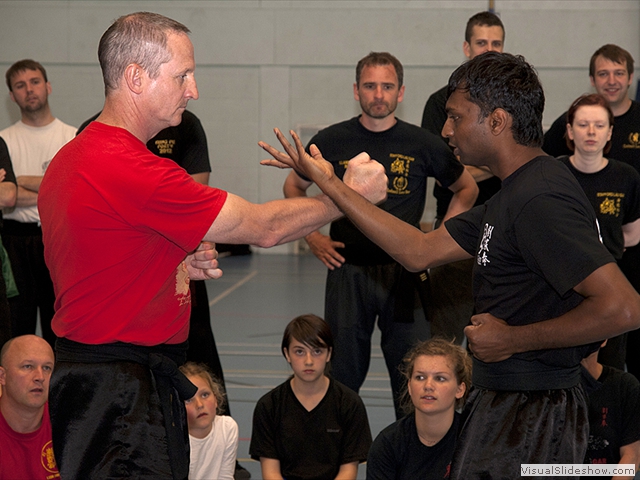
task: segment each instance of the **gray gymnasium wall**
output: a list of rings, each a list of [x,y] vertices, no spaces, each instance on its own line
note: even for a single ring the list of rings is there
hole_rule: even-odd
[[[137,1],[56,1],[22,0],[0,2],[0,69],[3,73],[17,59],[34,58],[46,66],[53,89],[50,101],[54,115],[75,126],[102,108],[103,88],[96,54],[99,37],[116,17],[140,10],[155,11],[185,23],[191,30],[195,47],[200,100],[191,102],[189,108],[201,118],[208,137],[213,172],[210,184],[229,190],[257,203],[280,198],[285,172],[257,165],[264,156],[256,145],[258,139],[273,141],[272,127],[287,129],[331,124],[359,113],[352,92],[355,63],[370,51],[391,51],[405,66],[406,93],[397,115],[412,123],[420,123],[423,106],[430,93],[443,86],[452,70],[463,61],[462,47],[465,23],[472,14],[488,8],[488,0],[402,0],[374,1],[302,0]],[[636,60],[640,62],[640,0],[560,1],[532,0],[511,1],[495,0],[494,4],[506,27],[506,51],[524,55],[539,71],[548,99],[543,123],[550,124],[580,94],[590,90],[587,67],[590,56],[600,45],[613,42],[629,50]],[[18,119],[18,112],[5,91],[0,102],[0,130]],[[294,251],[291,245],[270,250],[279,253]],[[433,205],[430,201],[424,219],[432,218]]]

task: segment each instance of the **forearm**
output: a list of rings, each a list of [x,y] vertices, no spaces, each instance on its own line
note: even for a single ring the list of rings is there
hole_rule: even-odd
[[[519,327],[511,327],[509,338],[504,340],[511,343],[515,353],[543,349],[578,346],[606,339],[640,327],[640,297],[623,276],[614,262],[601,267],[596,271],[597,275],[599,293],[587,296],[577,307],[558,318]],[[615,277],[615,282],[610,280]],[[580,293],[579,288],[575,289]]]
[[[283,480],[280,468],[280,463],[278,459],[274,459],[262,457],[260,459],[261,471],[263,480]]]
[[[311,183],[305,181],[301,178],[293,171],[291,171],[284,182],[283,189],[284,198],[303,198],[307,197],[307,190],[311,185]],[[313,237],[317,235],[321,235],[320,231],[315,230],[304,236],[307,243],[314,238]]]
[[[468,258],[467,254],[456,244],[445,229],[425,233],[372,204],[338,179],[334,177],[319,185],[322,191],[330,197],[349,218],[364,234],[406,268],[411,271],[418,271],[452,261]]]
[[[445,221],[452,217],[470,209],[474,206],[476,200],[479,192],[477,184],[469,172],[465,170],[458,180],[448,188],[454,193],[443,221]]]
[[[300,238],[341,216],[341,213],[333,202],[324,194],[309,198],[300,198],[270,201],[264,204],[253,204],[233,194],[229,194],[222,209],[205,236],[204,240],[219,243],[242,244],[249,244],[267,248]]]
[[[358,462],[350,462],[352,463],[342,464],[336,477],[335,476],[335,480],[355,480],[357,477],[358,466]]]
[[[476,182],[480,182],[488,179],[494,176],[492,172],[486,167],[478,167],[469,165],[465,165],[465,169],[470,173]]]
[[[26,175],[22,175],[15,178],[18,186],[30,191],[37,193],[39,190],[43,177],[44,176]]]
[[[622,225],[623,236],[624,240],[624,247],[626,248],[637,245],[640,241],[640,218],[632,222]]]
[[[9,182],[2,182],[0,185],[0,208],[10,207],[14,207],[16,203],[17,195],[17,188],[16,184]]]
[[[28,207],[32,206],[37,205],[38,193],[34,191],[30,190],[18,185],[17,190],[17,195],[15,205],[17,207]]]
[[[621,457],[618,465],[626,464],[633,464],[636,470],[640,464],[640,440],[631,444],[625,445],[620,448]],[[613,476],[611,480],[631,480],[635,477],[632,475],[630,476]]]

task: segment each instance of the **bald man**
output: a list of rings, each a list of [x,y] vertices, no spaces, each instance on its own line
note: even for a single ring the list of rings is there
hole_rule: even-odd
[[[18,471],[22,478],[43,479],[60,478],[53,453],[51,439],[51,425],[49,420],[48,401],[49,383],[54,366],[54,354],[49,344],[42,338],[34,335],[25,335],[11,339],[5,344],[0,353],[0,384],[2,388],[0,399],[0,480],[15,479]]]

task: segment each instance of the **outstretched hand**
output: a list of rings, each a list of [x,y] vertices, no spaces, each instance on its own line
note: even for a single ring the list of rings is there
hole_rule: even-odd
[[[219,267],[217,259],[219,253],[215,249],[215,244],[211,242],[201,242],[197,249],[185,258],[185,263],[191,280],[199,280],[216,279],[221,277],[223,273]]]
[[[277,127],[274,131],[285,152],[280,151],[265,142],[259,142],[259,146],[269,153],[274,158],[261,161],[262,165],[274,166],[280,168],[292,168],[307,178],[320,185],[323,180],[327,180],[334,176],[333,166],[323,158],[319,150],[315,145],[311,145],[310,149],[311,155],[306,152],[300,139],[294,131],[290,131],[295,147],[291,145],[282,132]]]
[[[273,129],[276,135],[286,153],[280,151],[265,142],[259,142],[259,146],[272,155],[273,159],[260,161],[262,165],[275,166],[279,168],[293,168],[300,174],[317,184],[323,192],[326,184],[335,178],[333,167],[329,162],[325,160],[317,146],[313,144],[309,147],[310,154],[306,152],[298,136],[294,131],[290,131],[296,147],[293,147],[278,129]],[[348,167],[344,177],[344,183],[371,202],[377,204],[386,199],[388,180],[384,168],[379,162],[372,160],[368,154],[363,152],[349,160]]]

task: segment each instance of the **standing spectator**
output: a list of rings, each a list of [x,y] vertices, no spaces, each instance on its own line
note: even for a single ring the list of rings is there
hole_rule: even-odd
[[[54,312],[54,291],[49,271],[45,263],[39,212],[37,207],[40,185],[47,166],[59,149],[75,136],[75,128],[64,123],[52,115],[48,101],[52,88],[44,68],[40,63],[32,60],[22,60],[13,64],[6,72],[6,81],[12,101],[18,105],[21,113],[21,120],[0,132],[7,145],[17,183],[16,208],[5,210],[2,240],[9,257],[19,294],[9,299],[13,336],[35,333],[39,313],[43,338],[54,348],[55,338],[51,328],[51,322]]]
[[[4,248],[0,236],[0,349],[11,336],[11,323],[10,308],[8,302],[8,288],[15,287],[15,282],[8,257]],[[6,144],[0,136],[0,232],[2,232],[2,208],[14,208],[17,195],[17,189],[15,176]],[[12,297],[17,292],[10,292]]]
[[[433,335],[452,339],[460,345],[464,338],[464,329],[468,324],[473,313],[472,280],[473,260],[470,259],[430,268],[431,303],[429,308],[432,331]],[[472,59],[479,55],[488,51],[503,52],[505,37],[504,25],[498,16],[491,12],[483,11],[471,16],[466,24],[463,52],[468,59]],[[446,85],[430,96],[424,108],[421,126],[438,136],[442,135],[442,130],[447,119],[445,106],[448,86]],[[501,183],[499,178],[495,176],[484,166],[464,165],[478,184],[479,191],[475,205],[482,205],[499,190]],[[452,196],[449,190],[436,183],[434,187],[433,194],[436,199],[436,217],[433,227],[438,228],[444,220]]]
[[[404,416],[398,402],[404,381],[398,369],[404,356],[413,345],[430,337],[430,329],[423,310],[430,308],[418,293],[421,284],[416,275],[409,272],[367,238],[346,218],[332,223],[329,237],[316,231],[305,237],[313,253],[328,267],[325,295],[325,319],[331,328],[335,342],[332,373],[337,380],[357,392],[365,381],[370,362],[372,333],[377,323],[381,333],[381,347],[390,377],[396,418]],[[477,194],[476,184],[443,141],[425,130],[396,118],[395,111],[404,94],[403,67],[396,57],[386,52],[372,52],[357,63],[356,82],[353,86],[354,97],[361,107],[361,115],[322,130],[309,141],[315,144],[333,165],[340,179],[347,169],[348,159],[364,151],[384,165],[389,179],[388,198],[379,208],[418,228],[424,209],[428,177],[434,177],[454,194],[447,214],[448,218],[472,207]],[[292,171],[284,182],[285,197],[303,197],[312,182]]]
[[[585,192],[596,213],[598,219],[600,232],[604,244],[619,263],[625,248],[636,245],[640,239],[640,175],[632,166],[604,156],[610,150],[614,116],[606,100],[598,94],[582,95],[573,102],[567,114],[567,145],[574,151],[573,155],[558,157],[574,175]],[[600,349],[599,358],[600,362],[623,370],[625,364],[627,333],[609,339],[606,346]]]

